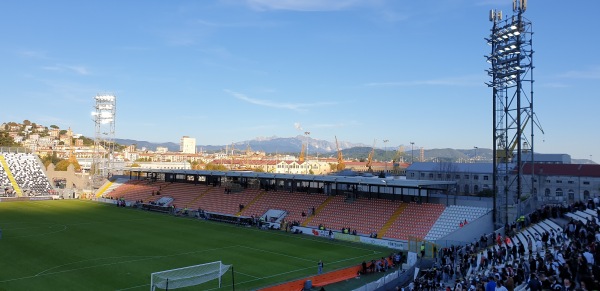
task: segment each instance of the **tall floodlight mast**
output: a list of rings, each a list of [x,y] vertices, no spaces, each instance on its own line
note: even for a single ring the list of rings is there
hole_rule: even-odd
[[[103,179],[108,178],[114,168],[115,132],[116,102],[116,96],[112,94],[97,94],[94,98],[95,101],[94,110],[92,114],[95,125],[94,152],[90,172],[92,179],[92,186],[98,186],[102,183]]]
[[[523,16],[527,8],[527,0],[513,0],[513,16],[503,19],[501,10],[490,10],[489,19],[492,23],[491,33],[486,40],[491,47],[491,53],[485,56],[491,67],[486,71],[492,80],[485,84],[493,90],[493,180],[494,202],[494,222],[498,224],[512,223],[509,217],[514,218],[520,216],[525,207],[535,207],[535,205],[521,205],[521,200],[532,201],[537,201],[532,175],[529,181],[525,181],[523,174],[523,166],[528,162],[533,167],[534,148],[533,135],[534,124],[538,126],[533,109],[533,74],[532,23]],[[528,144],[527,155],[523,155],[524,151],[523,144]]]

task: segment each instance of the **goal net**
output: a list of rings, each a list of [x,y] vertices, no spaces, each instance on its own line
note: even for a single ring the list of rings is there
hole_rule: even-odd
[[[160,289],[165,289],[165,290],[181,288],[191,286],[197,285],[219,278],[219,287],[221,287],[221,278],[227,271],[231,265],[224,265],[219,261],[209,263],[157,272],[151,274],[151,290]]]

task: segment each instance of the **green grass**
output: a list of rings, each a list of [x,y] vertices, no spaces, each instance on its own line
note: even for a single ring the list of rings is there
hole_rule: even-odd
[[[15,202],[0,203],[0,227],[2,231],[0,242],[0,290],[149,290],[150,273],[220,260],[225,264],[234,265],[235,290],[251,290],[313,275],[317,272],[317,261],[323,259],[327,271],[358,264],[363,261],[388,255],[391,250],[360,244],[348,243],[271,231],[166,215],[92,202],[63,200],[59,201]],[[223,278],[222,290],[232,290],[232,275],[230,270]],[[214,280],[192,290],[218,290],[218,284]]]

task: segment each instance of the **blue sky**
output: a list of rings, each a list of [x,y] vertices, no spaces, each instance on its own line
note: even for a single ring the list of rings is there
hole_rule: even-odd
[[[492,91],[483,84],[487,81],[485,56],[490,48],[483,39],[489,34],[488,10],[495,8],[510,14],[512,0],[446,0],[424,1],[383,0],[254,0],[188,1],[23,1],[0,2],[1,122],[29,120],[47,125],[55,124],[93,137],[94,125],[90,116],[96,93],[111,92],[117,96],[116,137],[158,142],[177,141],[184,135],[195,137],[198,144],[222,144],[269,136],[291,137],[310,131],[310,137],[333,141],[336,134],[339,140],[372,144],[374,139],[390,148],[401,145],[430,148],[491,148],[492,122]],[[599,109],[600,59],[598,55],[600,23],[596,20],[600,1],[586,0],[569,5],[568,1],[530,1],[526,17],[534,23],[535,110],[546,134],[536,133],[536,151],[547,153],[569,153],[574,158],[600,159]]]

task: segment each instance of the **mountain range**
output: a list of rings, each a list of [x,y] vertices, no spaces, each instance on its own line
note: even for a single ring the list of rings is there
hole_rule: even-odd
[[[337,149],[335,141],[330,141],[314,139],[306,136],[299,135],[295,137],[261,137],[251,140],[235,142],[229,145],[197,145],[198,152],[214,153],[219,152],[231,151],[232,147],[237,152],[245,152],[249,146],[252,151],[263,151],[268,154],[272,154],[276,153],[298,155],[302,149],[302,144],[308,142],[308,147],[307,151],[309,155],[319,155],[323,157],[336,157]],[[491,161],[492,157],[492,150],[483,148],[473,149],[432,149],[424,150],[424,159],[438,158],[452,161],[456,161],[472,159],[477,155],[481,161]],[[345,158],[350,159],[366,159],[373,148],[371,146],[360,143],[354,143],[346,141],[338,141],[338,144]],[[420,150],[416,149],[411,152],[410,148],[399,153],[398,147],[376,147],[373,155],[375,160],[389,160],[403,155],[405,161],[409,161],[414,153],[415,161],[420,155]],[[156,147],[165,147],[174,152],[179,151],[179,144],[172,142],[159,143],[126,139],[116,139],[116,142],[122,145],[130,145],[135,144],[138,149],[146,149],[152,151],[156,150]]]

